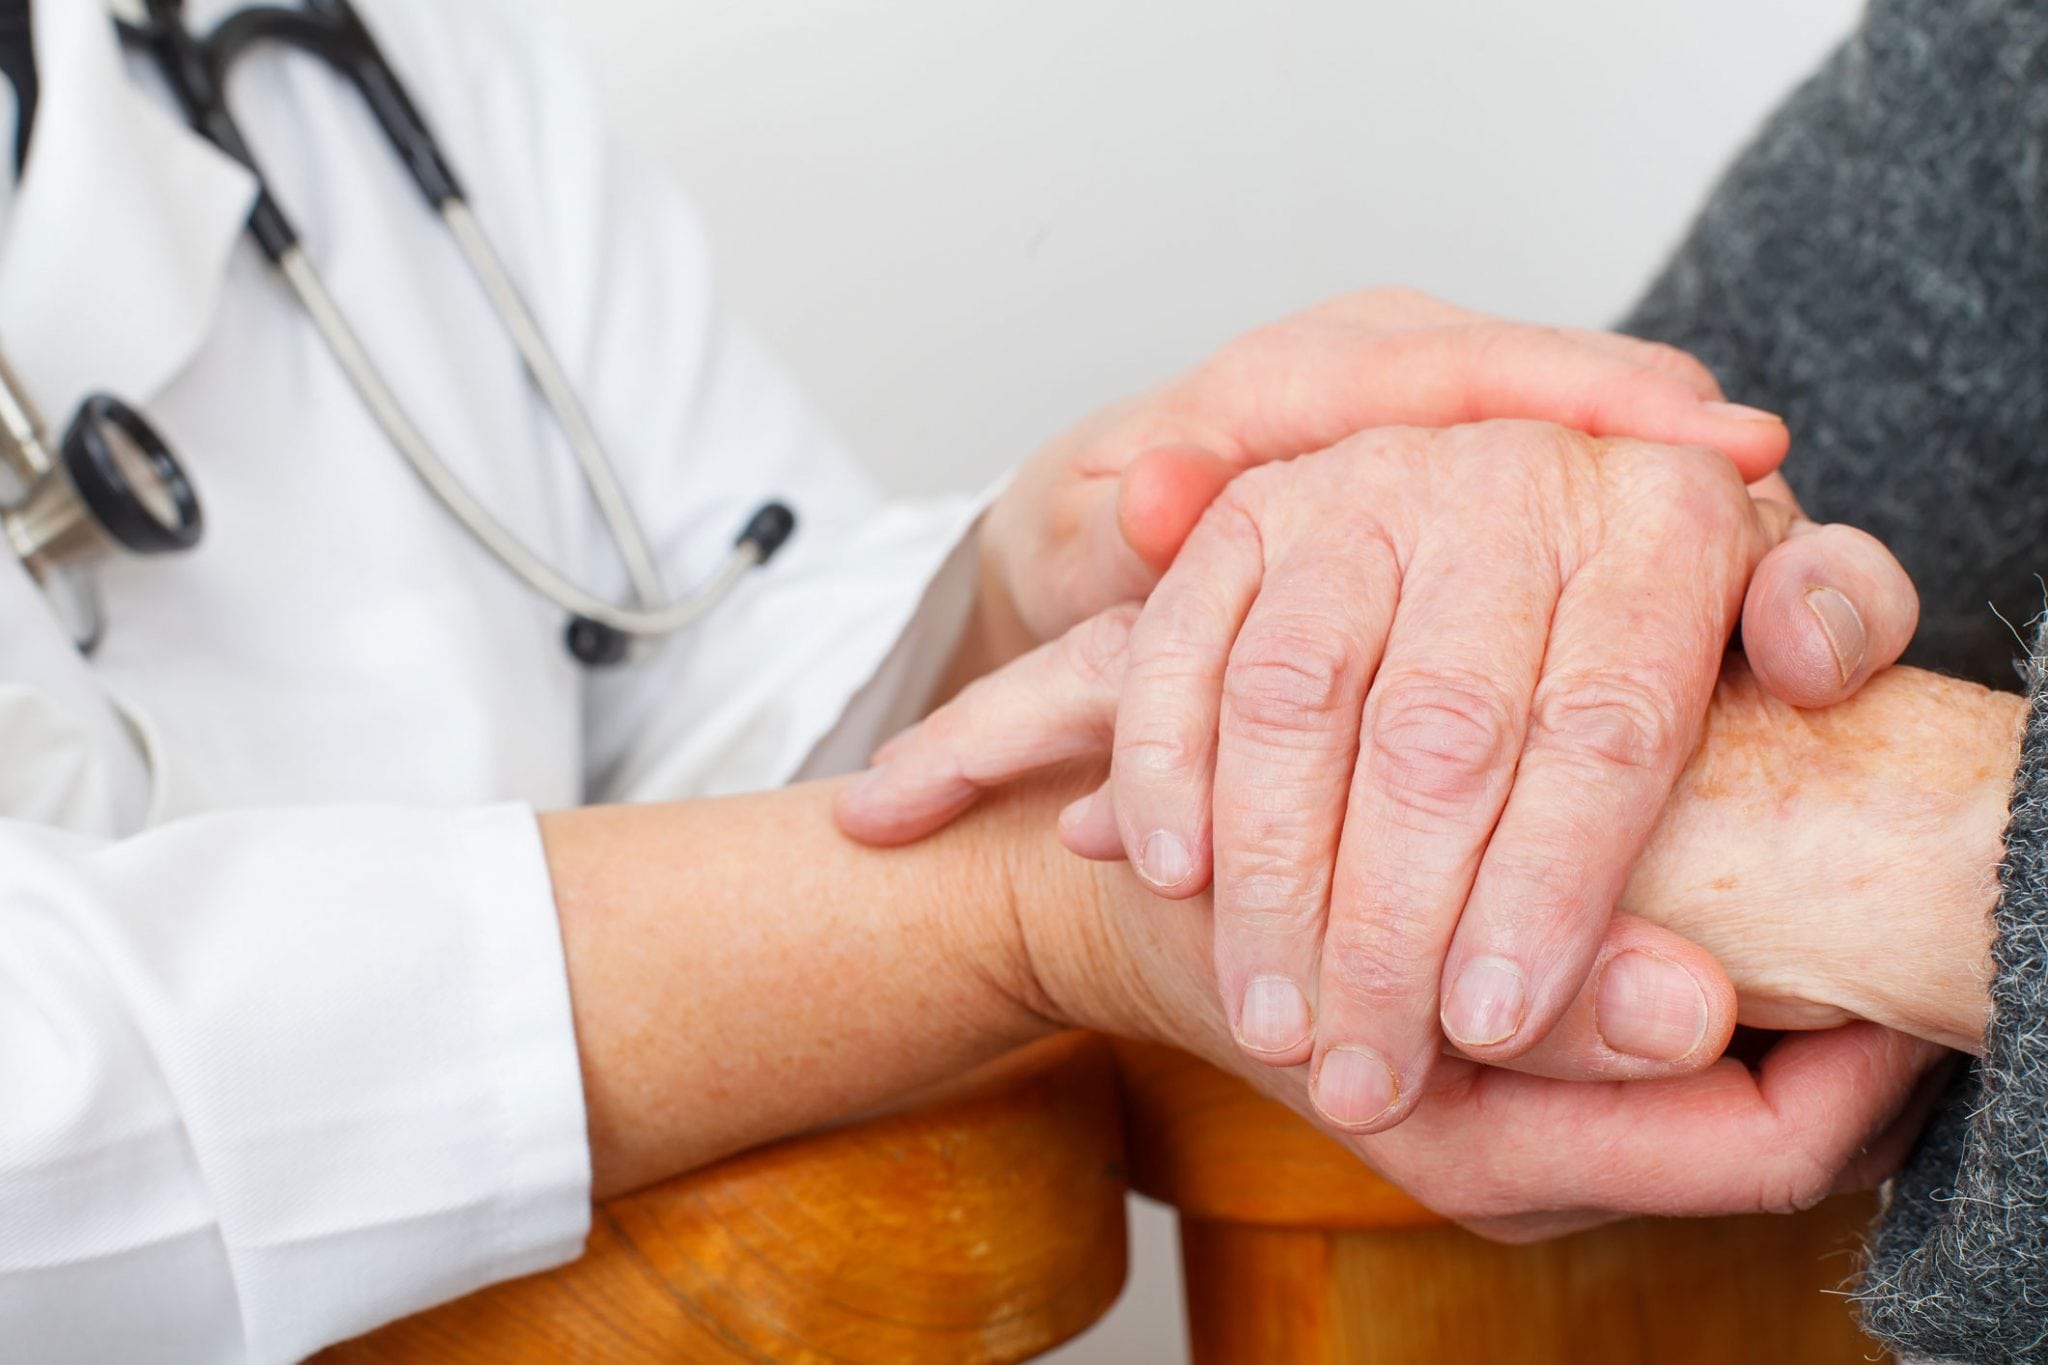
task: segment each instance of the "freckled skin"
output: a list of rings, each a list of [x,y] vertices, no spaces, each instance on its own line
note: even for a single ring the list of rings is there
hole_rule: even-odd
[[[1720,684],[1701,742],[1621,903],[1692,938],[1721,959],[1742,992],[1743,1021],[1765,1027],[1822,1027],[1853,1017],[1872,1018],[1967,1049],[1980,1040],[1996,869],[2023,708],[2019,698],[1912,669],[1879,674],[1853,702],[1823,711],[1800,711],[1765,696],[1737,658]],[[1729,866],[1729,849],[1748,850],[1740,866]]]

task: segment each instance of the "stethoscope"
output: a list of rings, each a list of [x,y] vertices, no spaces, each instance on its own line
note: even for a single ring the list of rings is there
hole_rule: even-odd
[[[467,202],[448,160],[349,0],[307,0],[306,9],[252,6],[228,16],[203,40],[185,25],[181,0],[147,0],[142,24],[121,23],[123,39],[153,55],[192,127],[255,174],[258,192],[246,228],[287,284],[384,433],[428,489],[472,538],[530,587],[570,615],[564,641],[576,659],[592,665],[623,661],[634,638],[667,636],[689,627],[726,596],[748,570],[768,561],[794,531],[794,513],[777,501],[755,510],[722,565],[686,598],[669,599],[643,533],[573,387]],[[570,581],[505,527],[441,459],[400,403],[310,262],[227,106],[227,70],[246,49],[262,41],[277,41],[320,58],[353,82],[418,187],[452,235],[569,443],[628,574],[634,604],[609,603]],[[33,408],[0,362],[0,448],[29,492],[0,511],[0,530],[45,585],[114,547],[147,554],[187,548],[198,541],[202,519],[191,483],[166,445],[132,409],[103,394],[86,399],[53,459]],[[92,640],[98,636],[98,612],[74,577],[69,591],[86,602]]]

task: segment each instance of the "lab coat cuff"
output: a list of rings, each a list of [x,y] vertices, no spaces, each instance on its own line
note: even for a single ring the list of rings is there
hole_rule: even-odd
[[[475,902],[490,919],[477,938],[479,978],[496,1093],[500,1096],[503,1215],[492,1263],[479,1268],[492,1280],[525,1274],[573,1260],[581,1253],[590,1225],[592,1176],[580,1061],[574,1030],[564,951],[549,870],[534,811],[525,805],[505,805],[464,812],[456,816]]]
[[[252,1357],[293,1359],[397,1317],[576,1257],[588,1230],[591,1178],[581,1079],[560,930],[536,818],[526,805],[438,811],[383,807],[332,807],[259,816],[261,828],[202,816],[136,842],[174,898],[181,869],[201,874],[186,903],[209,906],[214,936],[193,929],[193,942],[234,943],[238,990],[217,990],[158,1040],[230,1251]],[[175,847],[146,854],[161,839]]]

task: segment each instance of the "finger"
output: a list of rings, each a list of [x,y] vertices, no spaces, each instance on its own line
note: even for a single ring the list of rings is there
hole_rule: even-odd
[[[1737,995],[1723,968],[1710,953],[1670,930],[1623,913],[1610,922],[1585,987],[1542,1041],[1506,1064],[1516,1071],[1574,1081],[1637,1080],[1688,1074],[1712,1063],[1726,1048],[1737,1022]]]
[[[1921,1076],[1898,1115],[1838,1174],[1832,1193],[1859,1192],[1874,1189],[1896,1174],[1910,1155],[1921,1134],[1948,1091],[1958,1072],[1969,1064],[1961,1054],[1950,1053],[1940,1058]]]
[[[1304,312],[1303,318],[1326,322],[1341,322],[1358,328],[1379,329],[1422,326],[1487,320],[1486,316],[1422,291],[1399,285],[1384,285],[1339,295],[1321,302]]]
[[[1363,534],[1333,548],[1293,552],[1271,566],[1230,655],[1223,687],[1213,808],[1214,905],[1218,988],[1236,1038],[1247,1054],[1270,1065],[1294,1065],[1307,1060],[1313,1034],[1310,1000],[1348,791],[1357,759],[1361,712],[1400,593],[1400,567],[1385,541]]]
[[[1362,745],[1343,821],[1318,974],[1314,1098],[1326,1121],[1350,1131],[1376,1131],[1399,1121],[1412,1109],[1440,1050],[1438,988],[1443,959],[1490,833],[1507,799],[1558,586],[1554,556],[1543,549],[1541,530],[1482,515],[1494,543],[1482,546],[1461,527],[1415,550],[1405,573],[1400,607],[1364,708]],[[1219,940],[1230,928],[1219,915]]]
[[[1875,1025],[1860,1023],[1818,1033],[1787,1035],[1767,1053],[1757,1071],[1726,1059],[1695,1075],[1667,1080],[1596,1084],[1551,1080],[1460,1062],[1457,1082],[1431,1094],[1409,1124],[1358,1142],[1368,1160],[1400,1171],[1442,1212],[1463,1221],[1574,1211],[1710,1216],[1806,1208],[1827,1195],[1843,1173],[1888,1127],[1941,1049]]]
[[[1095,861],[1125,861],[1125,854],[1117,821],[1111,785],[1106,779],[1096,790],[1072,803],[1061,812],[1058,821],[1058,832],[1063,845],[1078,856]]]
[[[1751,481],[1748,487],[1753,499],[1781,504],[1797,517],[1804,517],[1801,503],[1780,470],[1775,470],[1763,478]]]
[[[1226,496],[1211,507],[1147,602],[1133,630],[1114,730],[1112,777],[1122,842],[1134,869],[1156,894],[1177,898],[1193,895],[1208,886],[1215,745],[1226,662],[1264,572],[1262,539],[1250,512],[1236,499]]]
[[[872,845],[895,845],[920,838],[945,825],[973,804],[984,790],[1047,767],[1108,750],[1136,606],[1107,610],[967,687],[919,725],[892,740],[883,750],[883,761],[843,784],[834,797],[834,817],[847,836]]]
[[[1238,470],[1217,454],[1192,445],[1157,446],[1135,457],[1121,477],[1117,502],[1118,530],[1124,542],[1156,575],[1165,571],[1205,511]]]
[[[1505,1218],[1460,1220],[1460,1226],[1485,1239],[1506,1245],[1517,1246],[1553,1240],[1623,1221],[1623,1215],[1593,1211],[1523,1215]]]
[[[1564,328],[1563,334],[1578,343],[1675,378],[1704,402],[1722,402],[1725,397],[1711,369],[1690,353],[1671,345],[1598,329]]]
[[[1598,436],[1624,436],[1674,445],[1702,446],[1723,452],[1750,481],[1776,469],[1789,448],[1789,434],[1779,418],[1755,409],[1703,401],[1690,382],[1665,371],[1591,347],[1553,329],[1489,322],[1374,333],[1301,323],[1268,329],[1218,356],[1226,371],[1220,378],[1200,373],[1188,401],[1209,414],[1211,427],[1236,442],[1236,450],[1216,449],[1242,465],[1326,448],[1359,430],[1386,425],[1445,427],[1502,417],[1549,421]],[[1247,393],[1263,396],[1257,404],[1243,401]]]
[[[1763,550],[1760,521],[1717,457],[1639,459],[1620,449],[1607,476],[1631,479],[1630,497],[1660,520],[1639,520],[1573,574],[1560,596],[1511,796],[1494,830],[1444,966],[1444,1029],[1465,1051],[1490,1062],[1520,1055],[1551,1029],[1583,985],[1613,908],[1697,739],[1751,565]],[[1675,1064],[1691,1053],[1688,1048],[1647,1058]]]
[[[1742,647],[1754,674],[1769,693],[1793,705],[1811,708],[1830,706],[1853,694],[1869,677],[1896,662],[1918,627],[1917,592],[1903,567],[1880,541],[1855,527],[1795,522],[1788,537],[1762,559],[1751,581],[1742,614]]]

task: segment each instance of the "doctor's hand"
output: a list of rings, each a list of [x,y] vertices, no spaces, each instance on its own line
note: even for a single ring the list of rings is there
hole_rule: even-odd
[[[1185,898],[1215,882],[1217,985],[1240,1047],[1268,1066],[1308,1065],[1324,1120],[1361,1133],[1392,1127],[1415,1109],[1446,1035],[1470,1056],[1565,1076],[1653,1076],[1695,1069],[1719,1054],[1706,1022],[1715,979],[1670,947],[1629,955],[1620,971],[1604,971],[1598,1026],[1552,1031],[1595,977],[1610,912],[1693,745],[1747,588],[1753,614],[1802,610],[1753,571],[1794,525],[1791,508],[1750,498],[1733,466],[1712,452],[1588,438],[1556,427],[1498,422],[1438,432],[1390,428],[1239,477],[1209,511],[1142,611],[1106,615],[975,686],[879,754],[880,766],[842,791],[838,817],[853,836],[885,844],[918,837],[958,814],[985,785],[1113,746],[1112,783],[1062,817],[1062,836],[1078,853],[1129,858],[1158,894]],[[1871,608],[1862,670],[1897,656],[1913,627],[1910,587],[1876,542],[1837,532],[1835,568]]]
[[[1723,403],[1713,377],[1697,360],[1673,348],[1596,331],[1548,328],[1489,318],[1409,290],[1385,288],[1346,295],[1235,340],[1200,365],[1155,391],[1109,407],[1051,442],[1020,469],[1012,485],[988,512],[983,534],[986,633],[998,639],[982,652],[996,663],[1057,635],[1104,608],[1146,595],[1206,506],[1231,476],[1250,467],[1320,450],[1364,429],[1390,425],[1446,426],[1504,416],[1549,421],[1595,434],[1718,448],[1752,481],[1774,469],[1788,450],[1785,426],[1770,414]]]

